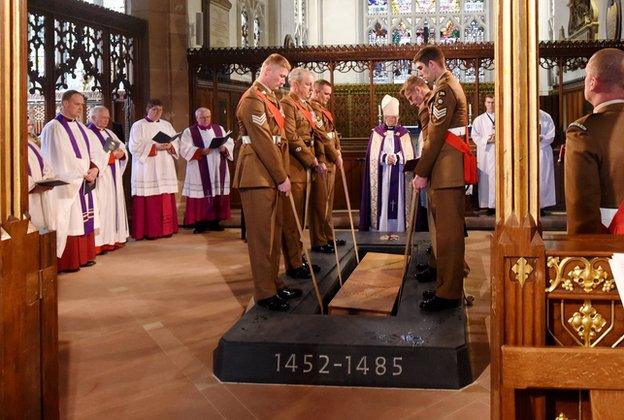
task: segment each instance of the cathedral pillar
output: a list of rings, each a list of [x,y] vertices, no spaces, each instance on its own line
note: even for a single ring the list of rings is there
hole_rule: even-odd
[[[169,120],[177,130],[181,130],[188,125],[190,112],[189,108],[188,75],[186,53],[188,45],[187,0],[131,0],[130,11],[132,15],[148,20],[149,30],[149,59],[150,97],[161,99],[165,105],[165,113],[164,118]]]

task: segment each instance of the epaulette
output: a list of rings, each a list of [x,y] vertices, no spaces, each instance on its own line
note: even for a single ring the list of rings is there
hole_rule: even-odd
[[[567,130],[574,129],[579,129],[582,131],[586,132],[587,130],[586,126],[578,122],[573,122],[568,126]]]

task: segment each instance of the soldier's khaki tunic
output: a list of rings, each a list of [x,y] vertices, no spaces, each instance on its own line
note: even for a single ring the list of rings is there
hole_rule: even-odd
[[[434,92],[430,91],[425,96],[422,103],[418,106],[418,119],[421,130],[423,134],[422,138],[423,140],[423,149],[427,139],[427,133],[430,117],[429,102]],[[431,205],[427,204],[427,216],[428,226],[432,247],[432,251],[429,257],[428,265],[432,267],[436,267],[436,240],[435,236],[436,232],[435,227],[435,223],[431,209]],[[427,190],[427,202],[430,203],[432,193],[430,187]]]
[[[284,285],[278,278],[282,225],[282,200],[276,187],[287,179],[288,151],[283,135],[273,115],[261,97],[261,92],[278,108],[279,104],[273,92],[260,83],[256,81],[245,93],[241,99],[236,113],[243,142],[240,150],[232,185],[239,190],[243,212],[247,227],[247,241],[252,273],[254,280],[254,297],[256,301],[273,296]]]
[[[326,243],[333,243],[332,228],[332,218],[336,172],[336,167],[335,162],[340,154],[340,146],[338,136],[333,121],[329,117],[330,113],[319,101],[311,100],[310,105],[314,112],[315,122],[314,134],[315,140],[315,144],[319,143],[323,145],[324,149],[323,158],[328,170],[325,177],[316,177],[312,187],[311,199],[314,209],[311,213],[311,237],[312,245],[322,245]]]
[[[306,173],[308,169],[312,170],[315,164],[315,155],[312,134],[312,128],[304,116],[295,104],[298,100],[306,109],[311,110],[306,102],[302,101],[298,96],[291,92],[280,101],[284,112],[286,125],[285,134],[290,155],[289,160],[288,172],[291,182],[291,190],[300,223],[304,223],[304,206],[307,177]],[[300,267],[302,263],[303,246],[290,203],[284,208],[282,249],[284,256],[286,270]]]
[[[583,117],[570,125],[566,133],[565,168],[565,186],[568,234],[579,234],[607,233],[601,221],[600,208],[617,209],[624,200],[624,139],[622,132],[624,125],[624,101],[597,106],[593,113]]]
[[[430,112],[430,121],[427,128],[427,140],[424,144],[422,154],[415,171],[418,176],[429,178],[429,194],[431,211],[434,219],[437,268],[437,279],[436,296],[449,299],[458,299],[462,297],[464,272],[464,250],[465,206],[464,202],[465,186],[463,172],[463,154],[445,142],[445,137],[448,130],[454,128],[465,128],[467,124],[466,108],[467,104],[464,92],[460,84],[450,72],[446,71],[439,78],[429,102]]]

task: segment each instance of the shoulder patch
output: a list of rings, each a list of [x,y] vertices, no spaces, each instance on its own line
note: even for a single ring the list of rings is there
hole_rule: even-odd
[[[567,129],[569,130],[572,129],[579,129],[582,131],[587,131],[587,130],[586,126],[582,124],[577,122],[574,122],[570,124]]]

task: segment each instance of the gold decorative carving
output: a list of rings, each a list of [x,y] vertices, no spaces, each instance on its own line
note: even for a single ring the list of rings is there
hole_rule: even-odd
[[[578,335],[583,341],[585,347],[590,347],[592,340],[596,338],[596,334],[601,332],[603,328],[607,323],[607,321],[596,310],[591,304],[591,300],[585,300],[583,305],[579,309],[579,311],[575,312],[567,322],[576,331]]]
[[[556,274],[555,278],[550,278],[549,281],[550,286],[545,291],[549,293],[553,292],[560,284],[562,289],[569,291],[573,291],[576,286],[582,288],[584,292],[590,293],[601,287],[600,290],[604,292],[609,292],[615,290],[615,284],[610,272],[604,267],[609,267],[607,258],[597,257],[590,260],[584,257],[567,257],[562,260],[558,257],[549,257],[547,261],[547,268],[555,268]],[[566,273],[566,266],[572,263],[576,265]]]
[[[569,418],[562,412],[554,419],[557,420],[569,420]]]
[[[511,270],[515,273],[515,277],[522,288],[524,284],[528,278],[530,274],[534,270],[533,268],[524,257],[520,257],[512,268]]]

